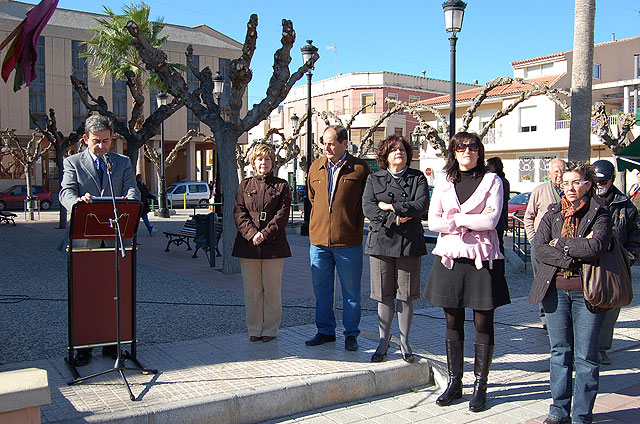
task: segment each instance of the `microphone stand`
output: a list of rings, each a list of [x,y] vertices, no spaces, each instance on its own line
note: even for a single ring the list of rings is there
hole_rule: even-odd
[[[120,226],[120,216],[115,199],[112,178],[111,162],[107,154],[104,155],[107,172],[106,172],[110,189],[114,214],[114,218],[109,219],[111,228],[115,228],[116,237],[114,250],[115,256],[116,283],[115,292],[116,322],[116,340],[117,356],[113,368],[84,377],[80,377],[68,383],[68,385],[79,384],[86,380],[113,372],[119,373],[123,382],[127,389],[131,401],[136,401],[126,377],[123,371],[136,371],[145,374],[157,374],[158,371],[154,369],[147,369],[140,367],[127,367],[125,363],[127,358],[123,356],[121,349],[120,322],[120,293],[119,252],[122,258],[126,258],[126,253],[122,238],[122,234]]]

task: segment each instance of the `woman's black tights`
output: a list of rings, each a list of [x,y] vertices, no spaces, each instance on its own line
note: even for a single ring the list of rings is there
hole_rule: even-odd
[[[474,310],[474,322],[476,334],[475,340],[475,344],[494,345],[494,328],[493,324],[494,314],[494,310]],[[446,340],[455,341],[464,341],[464,336],[465,308],[444,308],[446,320]]]

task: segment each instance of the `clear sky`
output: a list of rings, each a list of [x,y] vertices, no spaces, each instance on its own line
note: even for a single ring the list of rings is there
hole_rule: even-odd
[[[292,52],[291,70],[297,69],[303,63],[299,49],[311,38],[321,54],[313,76],[315,81],[344,73],[362,71],[389,71],[420,76],[423,69],[428,77],[448,80],[450,59],[448,35],[444,30],[443,0],[368,1],[352,0],[297,1],[271,0],[218,1],[214,0],[148,0],[152,18],[163,17],[165,22],[189,26],[205,24],[240,42],[244,41],[248,17],[256,12],[259,19],[257,49],[252,62],[254,77],[249,89],[249,104],[256,103],[263,98],[272,72],[273,54],[280,44],[282,18],[291,19],[298,38]],[[462,29],[457,45],[457,81],[470,83],[476,79],[482,84],[498,76],[513,76],[510,62],[566,50],[573,49],[574,0],[468,0]],[[640,35],[640,0],[596,0],[595,43],[610,41],[614,32],[617,39]],[[125,1],[59,0],[59,7],[101,13],[103,3],[118,13]],[[297,84],[306,83],[305,77]]]

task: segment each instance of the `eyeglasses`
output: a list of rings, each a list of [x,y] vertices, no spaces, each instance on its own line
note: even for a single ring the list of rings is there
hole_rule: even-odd
[[[473,142],[468,144],[462,143],[457,143],[456,146],[456,152],[464,152],[467,148],[471,151],[474,152],[479,150],[479,145],[477,142]]]
[[[564,189],[568,189],[571,187],[575,188],[573,189],[578,189],[590,181],[573,181],[571,182],[563,182],[560,186]]]

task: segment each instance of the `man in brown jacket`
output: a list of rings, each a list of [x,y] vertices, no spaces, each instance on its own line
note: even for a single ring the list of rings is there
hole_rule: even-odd
[[[314,346],[335,340],[336,321],[333,309],[334,283],[334,270],[336,267],[342,288],[343,304],[343,320],[346,350],[354,351],[358,349],[357,339],[361,314],[361,278],[363,262],[363,250],[362,245],[364,218],[362,207],[362,197],[369,170],[368,165],[362,160],[354,157],[347,152],[348,136],[344,127],[337,125],[326,127],[323,136],[323,147],[326,155],[314,161],[309,171],[307,185],[312,209],[310,219],[310,258],[313,287],[316,300],[316,325],[319,332],[311,339],[306,341],[306,346]]]

